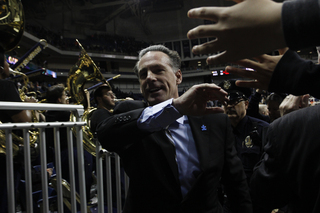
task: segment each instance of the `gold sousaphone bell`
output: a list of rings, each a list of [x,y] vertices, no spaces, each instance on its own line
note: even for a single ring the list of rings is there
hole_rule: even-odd
[[[25,20],[24,12],[22,4],[20,0],[0,0],[0,45],[2,49],[6,52],[13,50],[19,43],[23,35],[24,30]],[[12,133],[13,141],[13,156],[16,156],[19,150],[19,144],[23,146],[23,138]],[[6,143],[5,132],[2,130],[0,130],[0,155],[6,155]],[[33,132],[29,131],[30,135],[30,146],[35,147],[38,145],[36,144],[38,132],[36,131]],[[24,75],[24,74],[19,72],[19,74]]]
[[[13,49],[17,46],[21,39],[23,35],[24,28],[25,22],[24,12],[22,4],[20,0],[0,0],[0,44],[5,51],[9,51]]]
[[[67,86],[69,91],[69,95],[75,100],[76,104],[80,104],[84,106],[85,111],[82,117],[82,121],[86,122],[88,125],[82,126],[83,134],[84,149],[94,156],[96,156],[96,146],[94,142],[94,136],[90,129],[89,124],[90,118],[92,114],[96,109],[96,108],[87,107],[89,106],[87,95],[88,93],[84,87],[86,82],[94,81],[103,82],[111,87],[101,73],[99,69],[91,58],[87,53],[78,40],[76,40],[80,47],[81,51],[79,58],[76,64],[71,68],[69,72],[69,76],[67,80]],[[76,121],[76,117],[72,113],[69,121]],[[74,135],[75,132],[73,128]]]

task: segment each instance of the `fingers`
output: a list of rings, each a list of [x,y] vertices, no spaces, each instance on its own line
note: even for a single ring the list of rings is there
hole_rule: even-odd
[[[210,20],[216,22],[217,22],[218,18],[219,10],[220,12],[222,8],[214,7],[198,7],[200,8],[196,8],[189,10],[187,14],[189,18],[193,18],[200,19]]]
[[[206,61],[208,65],[209,64],[223,64],[229,61],[233,61],[228,59],[233,59],[226,53],[228,52],[224,51],[222,52],[212,56],[209,56]],[[211,48],[215,50],[215,52],[219,51],[220,48]],[[216,46],[218,46],[217,44]]]
[[[205,92],[205,95],[212,97],[222,97],[224,99],[228,94],[227,92],[220,87],[215,84],[210,84],[206,83],[208,84],[201,84],[199,85],[201,89]]]
[[[218,44],[217,40],[214,40],[210,41],[200,45],[196,45],[192,48],[192,52],[195,54],[207,54],[211,53],[216,52],[218,51],[220,47],[219,46],[219,42]],[[206,37],[208,36],[204,36],[202,37]],[[200,39],[200,36],[199,37]]]
[[[235,61],[243,58],[247,58],[244,56],[242,58],[241,53],[238,53],[236,49],[229,48],[228,51],[225,51],[225,47],[223,46],[224,44],[217,39],[213,45],[212,44],[210,53],[219,52],[217,51],[222,51],[222,52],[208,57],[207,60],[207,64],[223,64],[229,62]]]
[[[267,60],[269,56],[270,55],[265,54],[258,56],[252,58],[255,60],[261,63]]]
[[[256,71],[241,69],[243,68],[238,68],[230,66],[227,66],[226,69],[227,72],[240,76],[246,78],[253,79],[257,79],[259,77],[257,72]]]
[[[209,24],[211,25],[202,25],[195,27],[195,28],[188,31],[187,36],[190,39],[204,38],[211,37],[216,37],[217,32],[214,24]]]
[[[234,63],[247,68],[251,68],[255,70],[259,69],[260,67],[261,69],[261,63],[251,60],[247,59],[242,59],[244,60],[239,60],[235,62]]]
[[[205,114],[211,114],[220,113],[224,113],[224,111],[222,107],[206,107]]]
[[[202,96],[202,98],[206,101],[210,101],[217,100],[221,102],[222,103],[226,103],[226,101],[228,101],[227,95],[229,94],[218,86],[214,84],[199,84],[201,85],[197,85],[199,90],[198,94]]]
[[[258,81],[254,80],[237,80],[236,83],[237,86],[242,87],[254,88],[258,88],[263,90],[267,90],[268,88],[263,84]]]

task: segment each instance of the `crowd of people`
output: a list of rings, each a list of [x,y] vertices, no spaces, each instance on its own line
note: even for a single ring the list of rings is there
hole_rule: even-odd
[[[131,55],[135,56],[138,54],[139,50],[150,45],[151,44],[143,41],[137,41],[135,38],[127,36],[112,35],[106,34],[94,34],[88,36],[83,40],[80,41],[86,50],[91,52],[106,53],[113,53]],[[67,38],[52,31],[43,27],[34,26],[26,23],[26,31],[35,36],[42,39],[46,39],[48,43],[54,46],[63,50],[73,50],[78,51],[80,46],[75,42],[75,38]]]
[[[180,95],[177,87],[182,83],[181,60],[178,53],[162,45],[152,45],[139,51],[138,61],[133,69],[138,78],[141,92],[145,101],[129,99],[116,104],[115,95],[110,85],[102,85],[94,91],[93,96],[98,109],[93,113],[91,129],[103,148],[116,153],[121,157],[121,167],[129,177],[130,184],[123,208],[124,213],[134,212],[185,213],[198,212],[202,213],[217,212],[269,213],[274,212],[297,213],[303,212],[318,213],[320,209],[319,139],[320,106],[311,106],[308,100],[312,96],[319,99],[319,77],[320,65],[300,58],[294,50],[320,45],[320,42],[313,30],[320,21],[318,0],[296,0],[279,3],[268,0],[234,0],[238,3],[229,7],[206,7],[191,9],[188,13],[188,17],[215,21],[213,25],[202,25],[190,30],[187,35],[190,39],[215,36],[216,40],[193,47],[193,52],[197,54],[220,53],[207,57],[207,64],[217,64],[229,62],[240,66],[226,66],[227,72],[252,80],[226,80],[217,85],[212,83],[204,83],[193,86]],[[9,76],[9,66],[6,62],[3,49],[0,53],[0,101],[21,101],[16,86],[5,78]],[[0,116],[1,122],[31,122],[30,112],[26,110],[17,111],[8,109],[1,112]],[[54,85],[46,90],[47,99],[52,103],[63,104],[67,103],[66,93],[63,85]],[[1,185],[0,212],[6,212],[6,185]],[[15,168],[15,182],[19,181],[24,164],[18,164]],[[88,155],[86,159],[86,175],[91,174],[90,165],[92,156]],[[279,56],[261,55],[279,48]],[[0,175],[1,181],[6,181],[5,168]],[[218,101],[221,105],[207,105],[211,101]],[[67,116],[60,118],[54,115],[55,120],[64,120]],[[50,118],[50,112],[46,112],[45,119]]]

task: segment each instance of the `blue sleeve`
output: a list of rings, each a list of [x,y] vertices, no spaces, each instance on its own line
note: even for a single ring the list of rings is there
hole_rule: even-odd
[[[164,128],[165,128],[173,122],[182,116],[174,106],[172,106],[172,99],[168,100],[153,106],[145,108],[141,115],[137,121],[138,128],[142,130],[144,130],[150,132],[158,131]]]

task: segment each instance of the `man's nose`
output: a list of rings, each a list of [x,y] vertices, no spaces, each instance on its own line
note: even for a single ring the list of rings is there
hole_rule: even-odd
[[[149,71],[148,70],[146,79],[149,80],[156,80],[156,76],[155,75],[152,71]]]

